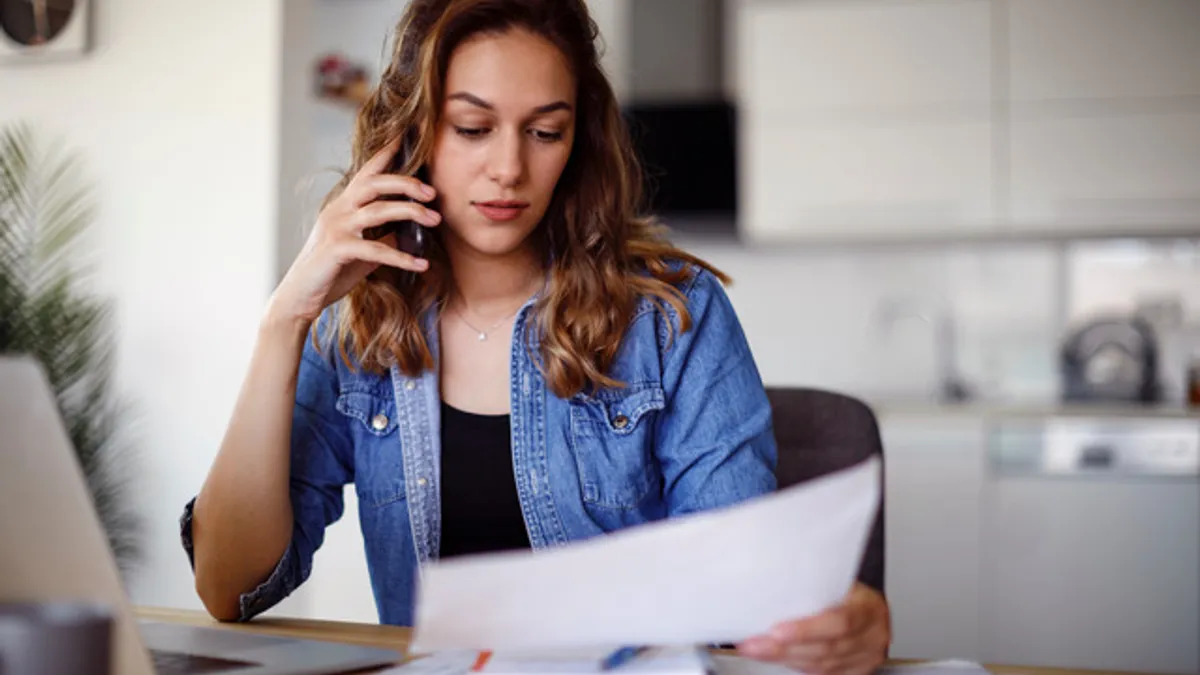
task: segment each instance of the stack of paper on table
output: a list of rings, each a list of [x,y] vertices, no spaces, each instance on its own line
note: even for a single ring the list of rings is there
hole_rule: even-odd
[[[696,672],[696,662],[673,663],[673,658],[679,651],[665,650],[657,656],[629,663],[616,670],[611,671],[612,675],[627,675],[631,673],[659,675],[692,675],[703,671],[706,675],[798,675],[795,671],[783,665],[758,661],[726,654],[717,654],[707,661],[707,670]],[[472,675],[479,671],[472,666],[478,661],[479,652],[445,652],[417,659],[395,668],[390,669],[379,675]],[[886,666],[877,671],[876,675],[992,675],[978,663],[959,660],[946,660],[921,663]],[[536,675],[554,671],[527,670]],[[590,673],[595,671],[568,671],[562,673],[586,672]]]
[[[684,646],[734,642],[766,632],[777,622],[816,614],[840,602],[854,583],[880,496],[880,464],[876,457],[854,467],[731,507],[666,520],[560,547],[530,552],[505,552],[425,564],[419,578],[413,654],[449,650],[551,650],[618,645]]]
[[[962,660],[944,660],[885,666],[876,671],[875,675],[992,675],[989,671],[978,663]],[[717,675],[797,675],[796,671],[779,664],[761,662],[745,658],[722,654],[713,657]]]
[[[474,663],[473,672],[495,675],[592,675],[605,672],[622,673],[652,673],[656,675],[706,675],[710,670],[711,660],[701,648],[674,647],[648,649],[609,672],[604,666],[605,657],[614,650],[608,649],[517,650],[509,651],[486,652]]]
[[[714,661],[703,648],[649,648],[636,657],[611,670],[606,670],[603,664],[604,658],[611,650],[592,649],[540,651],[469,651],[445,652],[415,660],[386,672],[407,675],[472,675],[479,673],[486,675],[596,675],[602,673],[617,675],[714,675]]]

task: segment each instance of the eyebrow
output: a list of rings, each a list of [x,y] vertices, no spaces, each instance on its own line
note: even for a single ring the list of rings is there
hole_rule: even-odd
[[[459,100],[489,111],[494,111],[495,107],[494,105],[468,92],[456,92],[448,96],[446,100]],[[536,107],[533,112],[540,115],[560,110],[564,110],[568,111],[572,110],[572,106],[565,101],[560,100],[551,103]]]

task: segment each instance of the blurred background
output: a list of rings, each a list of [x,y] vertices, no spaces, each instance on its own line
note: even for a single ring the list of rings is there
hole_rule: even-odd
[[[887,460],[887,584],[895,619],[895,656],[1182,673],[1200,672],[1200,111],[1200,0],[588,0],[604,38],[605,62],[649,169],[655,206],[678,243],[733,275],[731,293],[767,385],[836,389],[868,400],[880,420]],[[198,489],[220,442],[269,293],[301,246],[320,200],[346,162],[355,105],[377,75],[405,0],[211,0],[200,4],[143,0],[0,0],[0,125],[20,121],[77,152],[96,191],[97,215],[77,253],[95,265],[89,289],[115,303],[117,387],[130,400],[137,457],[131,498],[145,520],[145,553],[129,582],[141,604],[200,608],[177,534],[180,509]],[[346,515],[330,532],[310,581],[274,613],[375,622],[352,490]]]

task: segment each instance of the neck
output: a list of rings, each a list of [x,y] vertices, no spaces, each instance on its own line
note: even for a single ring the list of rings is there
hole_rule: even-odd
[[[457,300],[465,305],[474,315],[486,318],[502,315],[511,312],[530,297],[542,283],[543,270],[532,247],[525,247],[506,256],[489,256],[470,249],[458,242],[447,242],[447,250],[450,260]]]

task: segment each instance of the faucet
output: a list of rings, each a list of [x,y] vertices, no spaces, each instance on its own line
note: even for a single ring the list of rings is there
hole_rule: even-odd
[[[888,298],[878,304],[875,321],[887,330],[902,318],[914,318],[925,322],[932,327],[937,361],[937,370],[939,401],[964,402],[972,397],[970,389],[958,372],[957,329],[953,313],[947,303],[941,303],[933,308],[911,299]]]

